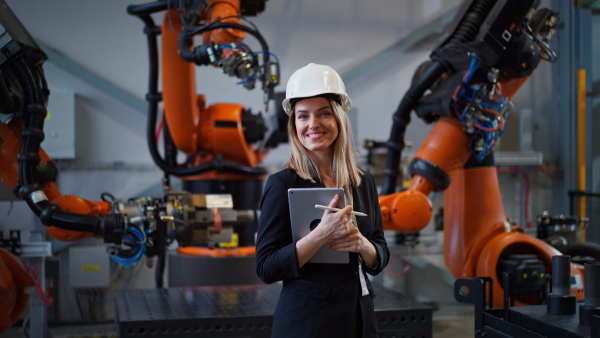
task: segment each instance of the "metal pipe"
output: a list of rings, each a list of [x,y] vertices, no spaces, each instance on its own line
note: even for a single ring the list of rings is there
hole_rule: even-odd
[[[598,281],[600,277],[600,263],[594,262],[592,263],[586,263],[584,266],[584,279],[585,285],[584,294],[585,296],[584,303],[579,306],[579,325],[590,326],[593,315],[600,315],[600,285]]]

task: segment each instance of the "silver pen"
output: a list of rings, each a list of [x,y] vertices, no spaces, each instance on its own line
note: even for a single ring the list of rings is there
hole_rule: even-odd
[[[343,210],[339,208],[331,207],[317,204],[316,203],[315,208],[320,209],[334,211],[338,211]],[[355,211],[351,211],[351,214],[358,216],[367,216],[367,214],[360,212]]]

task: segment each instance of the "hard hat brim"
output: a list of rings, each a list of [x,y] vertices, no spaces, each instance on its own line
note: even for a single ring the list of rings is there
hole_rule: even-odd
[[[287,98],[282,101],[282,106],[287,115],[290,116],[292,112],[292,108],[291,101],[294,99],[300,99],[298,100],[306,99],[314,97],[318,97],[327,94],[334,94],[340,96],[340,104],[344,112],[348,113],[351,109],[352,103],[350,99],[347,94],[331,93],[322,93],[312,96],[297,98],[298,97]]]

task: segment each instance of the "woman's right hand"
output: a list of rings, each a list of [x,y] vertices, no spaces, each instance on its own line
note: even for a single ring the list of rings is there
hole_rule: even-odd
[[[321,221],[314,231],[321,238],[327,241],[334,239],[343,237],[350,233],[354,227],[352,222],[351,211],[354,209],[349,205],[338,211],[325,210]],[[329,203],[329,207],[337,207],[340,197],[338,194]]]
[[[296,251],[299,267],[303,266],[317,253],[319,249],[332,240],[339,238],[345,237],[354,227],[351,216],[352,206],[348,206],[338,211],[333,211],[325,210],[320,222],[308,235],[296,242]],[[336,195],[329,204],[330,207],[336,207],[341,196]]]

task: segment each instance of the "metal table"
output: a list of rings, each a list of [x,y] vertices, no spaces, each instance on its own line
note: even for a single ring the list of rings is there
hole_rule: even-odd
[[[281,290],[281,284],[265,285],[212,286],[151,289],[119,290],[115,294],[116,312],[115,318],[120,337],[162,336],[179,337],[270,337],[273,313]],[[408,299],[400,293],[374,284],[375,292],[375,310],[380,338],[408,336],[406,337],[432,338],[432,309]]]

